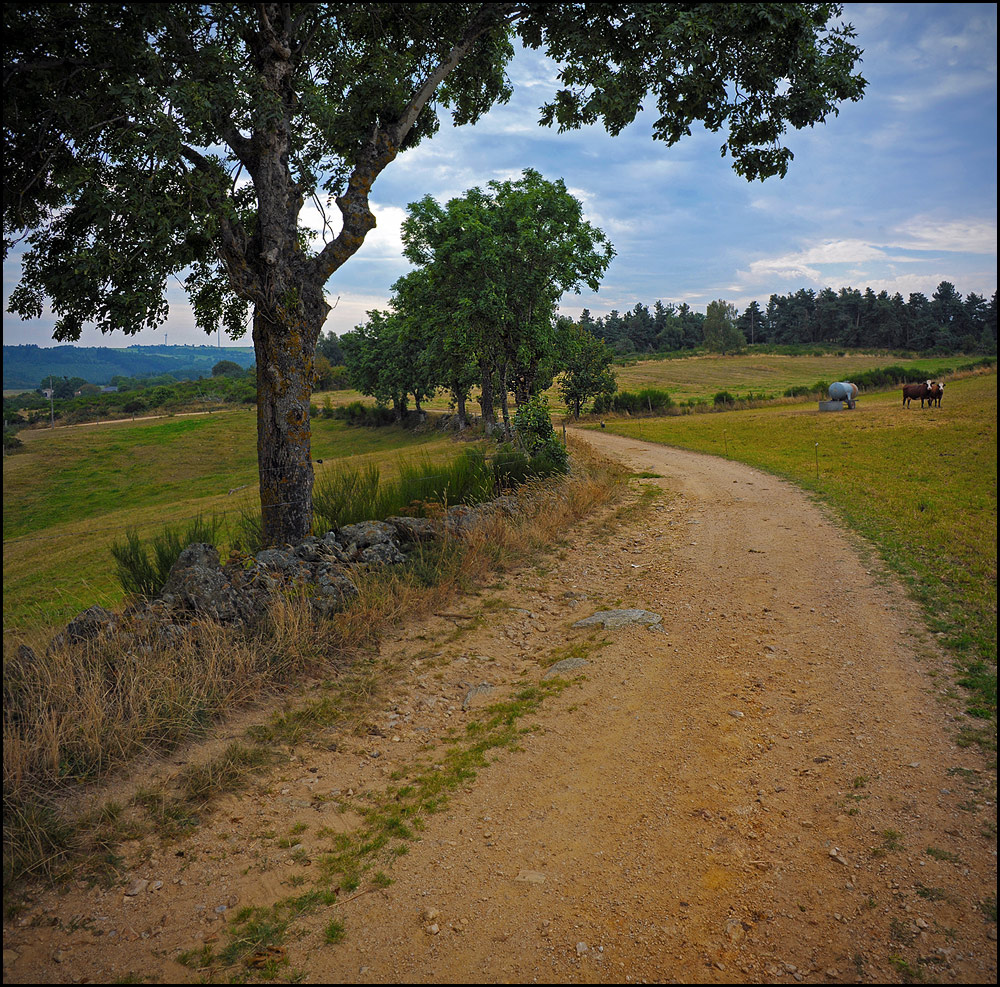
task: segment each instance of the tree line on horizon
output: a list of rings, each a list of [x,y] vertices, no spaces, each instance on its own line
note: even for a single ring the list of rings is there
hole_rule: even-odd
[[[641,302],[625,314],[614,310],[597,319],[585,308],[578,323],[606,343],[617,356],[707,348],[719,352],[732,352],[749,344],[814,345],[926,352],[997,353],[997,294],[989,301],[974,292],[963,298],[952,283],[943,280],[929,300],[922,292],[911,293],[906,300],[900,295],[846,287],[836,291],[828,287],[819,292],[804,288],[786,295],[772,294],[764,309],[755,299],[739,314],[727,302],[712,302],[706,315],[695,311],[687,304],[655,302],[651,309]],[[719,307],[723,336],[713,324],[713,306]]]

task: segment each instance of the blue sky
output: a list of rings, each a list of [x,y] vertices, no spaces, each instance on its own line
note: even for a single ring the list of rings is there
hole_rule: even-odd
[[[686,302],[698,311],[719,297],[743,308],[756,297],[764,306],[770,294],[846,286],[931,295],[941,280],[950,280],[963,295],[974,291],[989,298],[997,288],[997,6],[990,4],[845,4],[844,17],[857,31],[868,88],[863,102],[845,104],[826,124],[787,135],[795,157],[785,178],[749,184],[732,172],[730,159],[719,156],[723,136],[699,131],[671,149],[651,140],[648,115],[614,139],[597,127],[563,135],[537,126],[538,107],[554,89],[554,66],[533,52],[520,52],[508,69],[515,95],[472,128],[448,129],[396,160],[375,183],[372,198],[379,224],[356,256],[331,278],[327,295],[336,306],[324,327],[340,334],[353,328],[371,308],[386,306],[393,281],[409,269],[401,254],[399,227],[407,205],[428,193],[442,201],[494,179],[516,178],[529,166],[549,179],[561,178],[584,205],[586,218],[604,230],[618,251],[598,294],[564,295],[562,311],[575,316],[586,306],[596,315],[656,301]],[[159,330],[125,338],[85,330],[82,345],[169,343],[213,343],[195,328],[182,289],[171,287],[169,322]],[[4,342],[51,345],[51,317],[25,324],[4,311]],[[4,269],[4,302],[17,277],[16,262]]]

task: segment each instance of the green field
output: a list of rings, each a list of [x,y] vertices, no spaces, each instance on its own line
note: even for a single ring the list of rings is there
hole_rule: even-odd
[[[181,524],[201,514],[213,514],[234,521],[245,507],[256,508],[257,485],[255,416],[253,411],[235,410],[207,415],[185,416],[21,432],[24,450],[4,459],[4,628],[58,624],[95,602],[112,607],[122,600],[108,549],[130,526],[145,534],[157,531],[164,523]],[[347,456],[354,462],[376,461],[385,475],[391,475],[400,454],[446,458],[456,452],[452,439],[434,430],[415,432],[392,427],[376,429],[350,427],[341,421],[320,419],[313,422],[313,453],[317,479]]]
[[[741,411],[651,419],[608,421],[607,427],[618,434],[733,458],[792,480],[831,504],[849,525],[875,544],[891,567],[904,578],[925,608],[930,626],[964,663],[964,679],[973,689],[975,711],[988,715],[996,708],[996,575],[997,379],[995,371],[949,382],[941,409],[902,408],[900,391],[862,396],[854,412],[819,413],[814,402]]]
[[[943,371],[974,359],[961,356],[916,359],[898,358],[889,354],[858,353],[841,356],[834,354],[819,356],[788,356],[765,354],[745,354],[733,356],[703,355],[642,361],[613,367],[620,389],[633,391],[650,387],[668,390],[676,403],[687,401],[704,401],[710,404],[718,391],[727,390],[736,395],[753,394],[778,398],[790,387],[811,385],[820,380],[831,381],[849,379],[851,374],[892,365],[909,368],[933,378],[944,376]],[[343,390],[315,394],[312,402],[320,408],[328,396],[332,407],[337,407],[359,400],[371,405],[375,401],[355,390]],[[449,394],[442,391],[423,405],[426,410],[449,411]],[[564,407],[556,385],[546,392],[551,408],[558,414]],[[468,406],[469,414],[479,414],[479,405],[473,399]]]
[[[852,374],[892,365],[912,369],[933,378],[945,375],[941,372],[972,359],[960,356],[939,358],[904,359],[885,354],[847,353],[842,356],[831,354],[820,356],[789,356],[766,354],[746,354],[735,356],[703,355],[666,360],[644,361],[615,368],[620,390],[635,391],[649,387],[668,390],[676,403],[701,400],[710,403],[717,392],[725,390],[737,396],[749,393],[775,398],[781,397],[787,388],[811,385],[818,381],[850,380]]]

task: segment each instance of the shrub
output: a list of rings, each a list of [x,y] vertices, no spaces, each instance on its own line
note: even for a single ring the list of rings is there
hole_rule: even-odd
[[[353,425],[376,427],[395,424],[395,416],[390,408],[378,405],[372,406],[366,405],[360,401],[355,401],[333,410],[332,416]]]
[[[171,569],[184,548],[193,543],[214,543],[221,526],[221,519],[213,515],[209,519],[200,515],[188,523],[186,529],[168,526],[152,538],[148,546],[142,540],[135,529],[126,529],[124,542],[114,541],[110,550],[116,564],[116,577],[126,594],[148,599],[156,596],[165,585]]]
[[[666,390],[654,388],[647,388],[636,392],[620,391],[612,395],[600,395],[595,399],[593,410],[598,414],[613,412],[632,414],[655,413],[667,410],[674,406],[673,400]]]
[[[713,405],[717,407],[728,406],[734,405],[736,400],[732,394],[724,390],[716,393],[713,399]]]
[[[565,448],[559,441],[553,428],[547,402],[544,397],[535,397],[517,409],[514,420],[514,428],[519,443],[531,459],[530,472],[537,476],[547,476],[556,473],[565,473],[568,469],[568,454]]]

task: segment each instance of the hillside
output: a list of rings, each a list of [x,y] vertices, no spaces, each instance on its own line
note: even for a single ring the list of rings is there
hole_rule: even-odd
[[[232,360],[245,368],[255,363],[252,347],[182,346],[131,346],[123,348],[71,346],[42,347],[31,345],[3,346],[3,390],[36,389],[49,377],[81,377],[93,384],[109,385],[114,376],[135,377],[169,373],[181,378],[193,379],[210,376],[212,367],[222,359]]]

